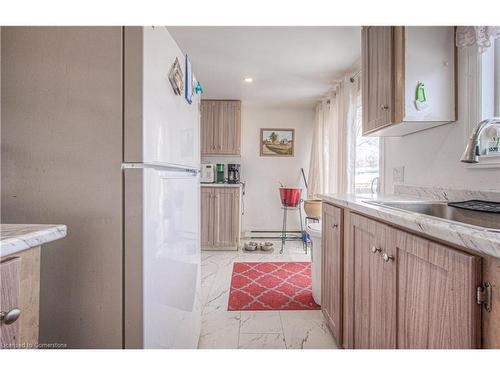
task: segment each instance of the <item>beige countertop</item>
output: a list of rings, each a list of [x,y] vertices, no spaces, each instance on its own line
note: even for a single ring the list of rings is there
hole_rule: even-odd
[[[242,184],[242,183],[235,184],[223,183],[200,183],[200,186],[203,187],[219,187],[234,188],[238,187],[241,188]]]

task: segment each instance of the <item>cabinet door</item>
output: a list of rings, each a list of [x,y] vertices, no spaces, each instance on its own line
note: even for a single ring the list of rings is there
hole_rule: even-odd
[[[379,349],[396,348],[396,265],[394,261],[384,261],[381,255],[391,250],[387,248],[387,238],[389,227],[376,221],[358,215],[352,214],[350,218],[350,251],[354,253],[354,315],[352,344],[354,348],[375,348]]]
[[[14,258],[0,263],[0,311],[7,313],[8,312],[15,308],[20,308],[20,304],[21,300],[20,295],[21,258]],[[3,320],[0,323],[0,348],[14,348],[19,342],[19,335],[20,330],[19,325],[19,319],[12,324],[5,324]]]
[[[201,105],[200,141],[201,154],[217,154],[216,139],[216,134],[220,115],[219,111],[219,107],[216,101],[202,100]]]
[[[342,225],[342,210],[329,204],[323,204],[322,223],[322,260],[321,303],[322,311],[333,334],[339,345],[341,344],[342,337],[342,251]]]
[[[362,29],[362,107],[363,135],[384,126],[391,124],[392,114],[392,87],[393,81],[392,77],[393,67],[392,55],[393,45],[393,28],[389,26],[378,27],[370,26]]]
[[[240,155],[241,121],[241,115],[240,113],[241,101],[221,101],[218,103],[221,116],[217,130],[218,136],[217,147],[219,155],[220,154]]]
[[[239,216],[240,208],[239,187],[237,188],[214,188],[214,247],[224,249],[237,249],[238,245],[240,226],[240,220]]]
[[[435,348],[444,349],[475,348],[479,347],[480,331],[480,306],[476,304],[475,294],[480,278],[480,258],[395,229],[395,247],[397,251],[398,275],[398,348],[412,349],[417,348]]]
[[[213,188],[201,187],[201,249],[212,247],[214,242],[213,240],[214,232],[214,201],[213,195],[214,190]]]

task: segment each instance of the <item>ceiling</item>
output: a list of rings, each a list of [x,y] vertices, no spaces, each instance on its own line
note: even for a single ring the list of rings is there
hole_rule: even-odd
[[[360,27],[168,27],[169,31],[184,53],[188,54],[196,77],[204,87],[204,99],[241,99],[246,105],[261,106],[279,106],[312,107],[321,97],[325,95],[339,77],[352,70],[359,60],[360,54]],[[252,83],[243,82],[246,77],[254,78]]]

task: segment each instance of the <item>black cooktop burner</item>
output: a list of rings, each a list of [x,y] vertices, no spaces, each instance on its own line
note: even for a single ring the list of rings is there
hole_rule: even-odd
[[[483,212],[496,213],[500,213],[500,202],[491,202],[479,200],[468,200],[470,201],[456,202],[449,202],[448,205],[454,207],[475,211]]]

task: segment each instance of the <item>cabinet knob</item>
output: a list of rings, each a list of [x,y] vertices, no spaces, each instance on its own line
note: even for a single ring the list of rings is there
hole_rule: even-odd
[[[338,228],[338,224],[333,224],[332,227],[334,228]]]
[[[7,312],[3,311],[0,311],[0,322],[7,325],[13,324],[18,319],[21,314],[21,310],[17,308],[15,308]]]
[[[376,246],[372,246],[371,250],[373,254],[374,253],[381,252],[381,248]]]
[[[385,252],[382,256],[384,261],[387,262],[396,260],[395,259],[395,257],[391,255],[389,255],[386,253]]]
[[[388,110],[389,108],[389,106],[384,104],[382,106],[381,104],[381,109],[384,110]]]

